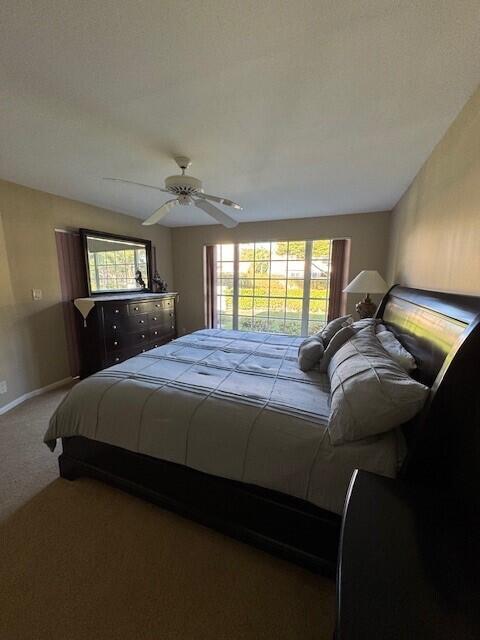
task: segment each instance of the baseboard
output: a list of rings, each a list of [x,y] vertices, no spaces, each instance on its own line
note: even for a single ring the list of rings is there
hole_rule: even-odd
[[[19,405],[25,401],[32,398],[47,392],[63,386],[73,381],[75,379],[70,376],[63,379],[55,382],[43,387],[24,394],[5,405],[0,407],[0,415],[2,415]]]

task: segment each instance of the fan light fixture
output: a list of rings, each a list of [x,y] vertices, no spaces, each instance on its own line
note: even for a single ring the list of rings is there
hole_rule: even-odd
[[[168,176],[165,180],[165,188],[158,187],[119,178],[103,178],[107,180],[125,183],[173,194],[175,198],[165,202],[148,218],[141,224],[146,225],[152,225],[163,219],[176,205],[187,206],[193,205],[202,210],[208,215],[227,228],[232,228],[238,225],[238,221],[229,216],[210,202],[212,201],[237,210],[243,210],[240,205],[227,198],[205,194],[200,180],[192,176],[185,175],[185,171],[190,167],[191,163],[190,159],[182,156],[174,159],[182,171],[181,175]]]

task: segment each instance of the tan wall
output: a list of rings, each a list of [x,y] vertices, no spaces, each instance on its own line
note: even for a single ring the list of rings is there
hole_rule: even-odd
[[[432,153],[407,191],[396,206],[392,218],[392,231],[388,274],[390,280],[414,287],[480,295],[480,87],[466,105]]]
[[[204,327],[203,268],[203,247],[208,244],[277,240],[292,240],[338,238],[351,238],[350,279],[363,269],[376,269],[385,277],[390,221],[390,212],[381,212],[276,221],[244,223],[233,229],[227,229],[218,225],[176,228],[172,229],[172,245],[176,288],[180,295],[178,311],[178,325],[180,334]],[[353,312],[354,304],[358,297],[349,295],[348,300],[348,309]]]
[[[67,377],[69,373],[62,311],[60,303],[60,285],[54,228],[77,229],[81,227],[150,239],[157,248],[157,263],[160,274],[173,286],[173,273],[171,255],[171,231],[158,225],[149,228],[141,227],[138,219],[27,188],[0,180],[0,380],[7,380],[8,393],[0,395],[0,407],[23,394]],[[43,289],[43,300],[32,301],[32,288]]]

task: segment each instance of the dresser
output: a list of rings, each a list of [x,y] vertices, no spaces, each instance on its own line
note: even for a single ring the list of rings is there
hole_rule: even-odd
[[[176,337],[176,311],[177,293],[167,293],[165,294],[119,294],[76,299],[74,303],[78,310],[78,321],[80,340],[80,376],[83,378],[102,369],[119,363],[129,358],[166,343]]]

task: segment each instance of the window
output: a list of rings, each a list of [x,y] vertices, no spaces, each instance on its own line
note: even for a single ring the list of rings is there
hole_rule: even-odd
[[[303,241],[264,242],[241,244],[216,245],[214,252],[215,268],[215,309],[213,325],[218,328],[251,331],[263,331],[293,335],[309,335],[319,330],[328,319],[329,293],[333,240]]]

